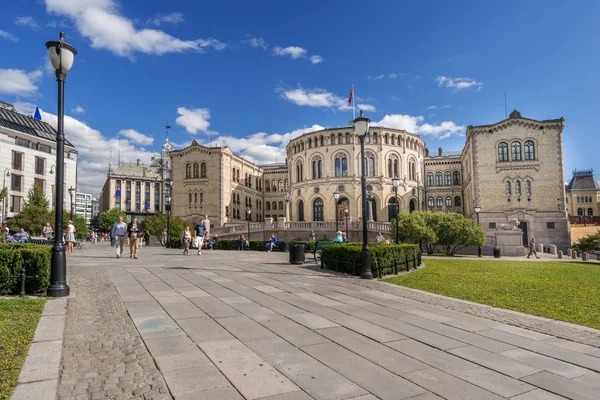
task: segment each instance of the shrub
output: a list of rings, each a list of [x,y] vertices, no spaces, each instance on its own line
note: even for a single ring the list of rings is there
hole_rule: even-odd
[[[50,272],[51,246],[43,245],[12,243],[9,243],[0,245],[0,275],[5,276],[16,276],[20,274],[23,266],[25,266],[27,276],[33,276],[37,275],[39,279],[26,279],[26,292],[31,293],[45,291],[50,284]],[[18,293],[20,289],[20,278],[11,278],[9,279],[0,279],[0,294],[9,294]]]
[[[409,267],[416,267],[419,259],[419,250],[418,245],[403,244],[397,245],[384,245],[369,243],[371,266],[374,276],[380,276],[379,271],[384,275],[393,274],[395,264],[399,270],[406,269],[406,259],[409,259]],[[348,243],[324,246],[322,250],[323,263],[326,269],[333,269],[338,271],[353,275],[360,272],[362,245],[358,243]]]

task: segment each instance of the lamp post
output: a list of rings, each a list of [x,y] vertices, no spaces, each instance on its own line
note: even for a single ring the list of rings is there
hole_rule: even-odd
[[[476,214],[477,221],[477,225],[480,226],[479,214],[481,210],[481,208],[479,204],[477,204],[474,208],[474,210]],[[481,246],[478,246],[478,257],[482,257],[482,251]]]
[[[72,186],[68,190],[70,197],[70,219],[73,220],[74,209],[73,208],[73,198],[75,190]]]
[[[396,175],[392,180],[392,182],[395,194],[396,210],[397,211],[396,216],[396,226],[395,230],[396,238],[396,244],[399,244],[399,240],[398,227],[399,206],[398,197],[398,190],[400,182],[400,180]]]
[[[368,133],[369,129],[370,119],[363,116],[363,113],[361,109],[359,117],[353,120],[353,124],[355,133],[359,138],[361,147],[361,184],[362,206],[363,243],[361,257],[361,264],[362,268],[361,275],[361,279],[373,279],[370,263],[370,256],[368,244],[367,213],[366,175],[365,146],[365,137]]]
[[[420,211],[420,175],[421,174],[417,173],[417,194],[418,200],[417,211]]]
[[[348,240],[349,242],[348,229],[348,217],[349,209],[347,207],[344,209],[345,217],[345,223],[346,237]]]
[[[334,212],[336,223],[336,232],[340,231],[339,230],[338,222],[337,207],[337,203],[339,199],[340,195],[340,194],[337,189],[336,190],[333,195],[335,201],[334,204],[334,208],[335,208]]]
[[[286,218],[289,222],[290,218],[289,206],[290,202],[291,198],[290,199],[290,194],[286,192],[284,195],[284,199],[286,204],[286,211],[285,209]]]
[[[6,210],[8,206],[7,202],[8,200],[8,192],[7,192],[5,197],[3,200],[3,204],[2,223],[3,221],[3,224],[7,217],[7,212]],[[3,189],[6,188],[6,178],[11,176],[9,169],[10,168],[6,168],[4,171],[3,176]]]
[[[55,232],[54,243],[52,249],[51,262],[50,285],[47,290],[47,296],[58,297],[68,296],[70,291],[69,287],[66,281],[66,263],[65,248],[63,240],[64,174],[64,144],[65,140],[64,131],[64,84],[66,79],[67,73],[73,65],[74,58],[77,53],[76,49],[64,42],[64,33],[61,32],[59,41],[50,41],[46,43],[51,64],[55,68],[58,85],[57,135],[56,140],[57,149],[56,154],[56,187],[57,197],[55,211]]]
[[[247,238],[249,244],[250,242],[250,230],[251,212],[251,207],[248,207],[246,210],[247,219],[248,227]]]

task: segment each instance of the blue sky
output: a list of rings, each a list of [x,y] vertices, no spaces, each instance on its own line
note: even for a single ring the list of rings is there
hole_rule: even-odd
[[[56,121],[56,82],[48,63],[44,42],[57,39],[59,30],[66,32],[66,40],[79,51],[66,83],[66,135],[81,149],[80,189],[97,194],[103,183],[111,150],[115,159],[148,161],[153,149],[160,150],[167,120],[172,127],[169,139],[178,146],[188,145],[193,139],[228,145],[242,155],[260,162],[282,161],[288,140],[306,131],[348,124],[353,111],[344,105],[353,83],[357,101],[373,121],[422,134],[430,149],[461,150],[466,126],[494,123],[504,118],[504,92],[507,96],[508,112],[518,108],[523,116],[538,119],[566,118],[563,141],[566,180],[574,169],[596,168],[599,143],[595,118],[599,109],[600,27],[597,23],[600,2],[590,0],[571,5],[563,1],[417,1],[224,1],[58,0],[9,0],[0,5],[0,100],[14,103],[24,113],[39,105],[47,122]]]

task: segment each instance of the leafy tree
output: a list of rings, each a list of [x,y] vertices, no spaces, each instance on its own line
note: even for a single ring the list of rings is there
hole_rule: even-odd
[[[600,232],[581,238],[572,246],[572,248],[578,251],[585,252],[600,251]]]
[[[42,190],[35,183],[30,190],[19,214],[18,214],[6,222],[12,231],[17,231],[22,227],[32,235],[41,234],[43,228],[47,222],[51,222],[52,220],[50,216],[49,203]]]
[[[115,208],[103,212],[100,217],[100,226],[102,230],[107,231],[111,230],[115,222],[117,222],[120,217],[126,218],[126,213],[119,209]]]
[[[86,220],[83,216],[73,215],[73,224],[76,231],[74,236],[78,239],[84,239],[87,234],[88,230]],[[70,219],[70,211],[64,210],[63,213],[63,236],[66,232],[67,226]],[[50,222],[54,229],[55,234],[56,232],[56,227],[54,226],[56,217],[53,210],[49,215],[49,220],[46,222]]]
[[[95,215],[95,216],[91,218],[90,222],[90,226],[95,229],[98,229],[100,226],[100,217],[99,215]]]
[[[165,214],[156,214],[147,217],[144,222],[145,227],[151,235],[155,236],[162,245],[166,245],[163,234],[167,231],[167,226],[168,216]],[[170,217],[170,236],[172,240],[178,240],[182,235],[185,227],[189,225],[187,222],[177,217]]]
[[[453,255],[459,250],[468,246],[484,246],[486,239],[485,232],[471,220],[458,213],[440,213],[440,217],[438,228],[436,232],[437,238],[437,244],[443,247],[447,255]]]
[[[426,246],[430,243],[435,243],[437,239],[437,235],[431,227],[427,223],[425,212],[415,212],[411,213],[403,213],[399,214],[397,220],[392,220],[391,228],[392,236],[396,242],[405,243],[425,245]],[[396,224],[398,224],[398,236],[396,239]]]
[[[442,220],[446,214],[438,212],[426,211],[428,212],[423,212],[423,217],[427,226],[433,231],[435,235],[435,239],[431,241],[425,243],[424,245],[428,254],[433,254],[438,244],[438,232],[441,230]]]

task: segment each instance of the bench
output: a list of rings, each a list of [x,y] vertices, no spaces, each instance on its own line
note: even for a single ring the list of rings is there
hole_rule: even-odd
[[[310,249],[310,250],[306,249],[304,253],[312,253],[314,258],[315,264],[318,264],[317,256],[317,252],[321,258],[321,263],[322,261],[322,249],[327,246],[329,245],[336,244],[332,241],[317,241],[315,244],[314,249]]]
[[[269,245],[271,242],[271,240],[264,240],[263,242],[263,246],[265,251],[268,251],[269,247]],[[279,241],[273,245],[272,251],[276,251],[275,250],[279,251]],[[264,249],[259,249],[262,250]]]
[[[229,241],[229,245],[228,249],[231,250],[239,250],[241,249],[240,242],[242,242],[238,239],[234,240]],[[248,246],[244,246],[244,250],[249,250],[249,244]]]

